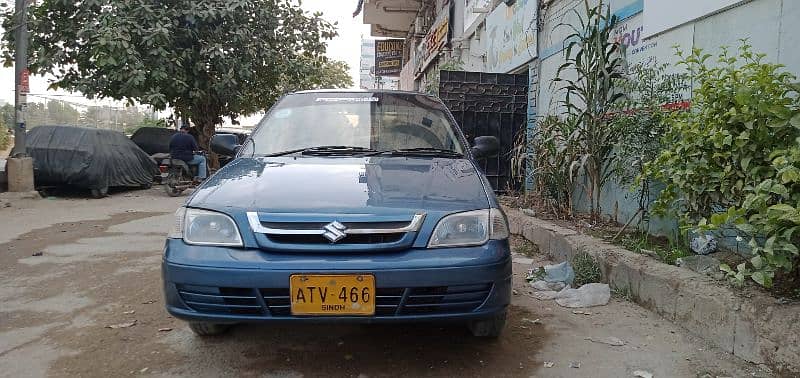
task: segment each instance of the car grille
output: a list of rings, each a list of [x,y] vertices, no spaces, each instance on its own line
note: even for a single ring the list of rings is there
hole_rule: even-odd
[[[485,301],[492,289],[492,283],[483,284],[451,286],[398,288],[376,288],[376,316],[397,316],[430,315],[471,312],[475,310]],[[204,313],[244,315],[262,317],[291,317],[290,294],[288,288],[263,288],[259,289],[214,287],[179,285],[178,289],[182,299],[193,310]]]
[[[210,287],[206,286],[182,285],[177,285],[178,292],[184,302],[191,308],[196,311],[205,313],[220,314],[249,315],[255,316],[264,314],[264,310],[255,290],[243,288]]]
[[[394,243],[398,242],[406,235],[402,233],[392,233],[388,234],[377,233],[373,234],[361,234],[349,235],[340,241],[341,244],[371,244]],[[330,244],[332,243],[321,235],[268,235],[268,238],[275,243],[298,244]]]

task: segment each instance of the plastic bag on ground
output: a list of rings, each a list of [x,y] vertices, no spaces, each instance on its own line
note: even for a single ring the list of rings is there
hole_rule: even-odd
[[[560,291],[538,291],[531,293],[532,297],[539,300],[550,300],[554,299],[559,298],[561,294],[570,289],[571,289],[569,285],[567,285]]]
[[[577,289],[565,289],[558,293],[556,298],[556,303],[563,307],[574,308],[580,308],[606,305],[609,302],[611,294],[609,285],[600,283],[592,283],[584,285]]]
[[[708,234],[704,234],[693,237],[690,242],[690,248],[696,253],[702,255],[706,255],[715,252],[717,248],[717,241],[712,235]]]
[[[559,264],[552,265],[548,265],[544,267],[545,271],[544,281],[551,282],[563,282],[567,284],[572,284],[575,277],[575,273],[572,267],[569,263],[565,261]]]
[[[542,280],[538,280],[530,284],[533,289],[540,291],[560,291],[567,285],[563,282],[549,282]]]

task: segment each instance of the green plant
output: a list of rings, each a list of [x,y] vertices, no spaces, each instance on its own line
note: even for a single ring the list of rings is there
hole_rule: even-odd
[[[570,179],[576,181],[575,177],[582,173],[586,175],[588,185],[582,185],[589,198],[591,216],[596,221],[601,215],[600,192],[614,171],[608,168],[620,131],[609,119],[615,103],[624,96],[618,91],[617,83],[622,77],[624,61],[619,51],[620,45],[612,40],[612,32],[618,22],[617,17],[611,14],[610,7],[601,0],[597,6],[590,6],[589,1],[584,0],[585,15],[573,9],[579,22],[575,25],[563,24],[571,28],[572,33],[566,37],[568,42],[565,52],[566,62],[559,67],[554,82],[561,85],[566,94],[560,103],[565,109],[567,122],[573,123],[571,133],[565,136],[568,148],[573,151],[568,162]]]
[[[440,71],[458,71],[463,70],[463,61],[459,60],[447,60],[442,63],[435,69],[429,70],[425,77],[426,79],[425,91],[426,93],[438,96],[439,92],[440,76]]]
[[[615,104],[616,109],[612,122],[618,131],[618,138],[612,165],[615,176],[621,184],[627,186],[638,195],[638,210],[631,218],[631,222],[638,218],[640,225],[646,223],[644,230],[648,229],[649,225],[651,198],[650,190],[652,179],[645,170],[645,165],[656,159],[662,150],[662,138],[667,130],[666,118],[675,110],[674,101],[679,98],[682,92],[688,89],[686,74],[667,74],[668,64],[658,64],[655,60],[630,66],[624,76],[618,82],[619,89],[627,96]]]
[[[574,131],[575,122],[566,122],[555,116],[548,116],[539,120],[531,133],[521,132],[517,139],[511,154],[512,158],[512,174],[517,178],[524,178],[525,182],[531,182],[533,193],[544,201],[544,205],[555,214],[565,214],[572,215],[572,196],[574,184],[573,180],[574,176],[570,174],[570,163],[575,160],[575,153],[568,139]]]
[[[535,256],[538,252],[538,246],[535,244],[527,240],[528,239],[521,238],[522,240],[517,243],[514,249],[515,252],[522,255],[530,257]]]
[[[575,272],[574,286],[579,287],[585,284],[601,282],[602,277],[602,273],[599,265],[595,258],[586,252],[584,251],[580,251],[572,258],[572,265]]]
[[[8,147],[10,140],[9,136],[8,129],[5,125],[0,125],[0,151],[4,150]]]
[[[725,47],[712,64],[710,55],[696,49],[689,54],[678,53],[695,84],[691,111],[671,113],[668,118],[669,128],[662,142],[665,148],[656,160],[646,166],[647,173],[667,184],[655,204],[656,211],[678,215],[683,230],[706,231],[733,224],[750,239],[753,255],[749,262],[734,267],[720,266],[740,285],[748,277],[762,286],[770,287],[776,274],[797,274],[798,250],[800,243],[800,86],[792,82],[797,78],[781,70],[783,66],[764,62],[765,54],[756,54],[744,40],[735,53]]]
[[[616,298],[630,302],[633,298],[633,296],[629,287],[621,288],[613,287],[611,290],[612,297]]]

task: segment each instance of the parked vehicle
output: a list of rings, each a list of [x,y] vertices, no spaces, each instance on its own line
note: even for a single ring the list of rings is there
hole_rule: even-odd
[[[37,189],[44,192],[54,187],[74,187],[88,189],[93,197],[99,198],[107,195],[109,187],[148,188],[152,185],[154,177],[157,171],[155,162],[143,151],[122,133],[117,131],[91,128],[66,126],[38,126],[27,132],[27,151],[34,160],[34,175]]]
[[[388,91],[307,91],[286,95],[272,108],[243,145],[233,135],[217,135],[211,140],[214,152],[237,157],[203,183],[176,213],[175,227],[168,236],[162,266],[167,312],[188,322],[195,333],[202,336],[223,332],[230,324],[258,322],[442,322],[467,325],[475,336],[497,337],[503,329],[511,293],[512,272],[506,218],[484,174],[477,169],[476,160],[497,154],[500,145],[495,137],[477,137],[471,149],[448,110],[437,98],[417,93]]]
[[[159,166],[161,181],[164,185],[165,191],[169,196],[175,197],[181,195],[185,190],[196,187],[198,184],[194,179],[198,174],[199,166],[192,164],[188,164],[182,160],[178,159],[174,159],[170,156],[161,160]]]
[[[138,146],[150,156],[157,154],[169,154],[169,142],[171,137],[178,131],[172,128],[154,127],[141,127],[134,132],[130,138]]]

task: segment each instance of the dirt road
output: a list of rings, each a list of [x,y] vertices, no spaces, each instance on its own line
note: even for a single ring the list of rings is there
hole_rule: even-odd
[[[529,297],[523,279],[527,264],[515,264],[516,290],[509,324],[503,337],[495,341],[473,340],[463,328],[432,325],[385,326],[329,325],[301,326],[238,326],[223,338],[197,339],[183,323],[169,316],[163,308],[159,267],[164,236],[173,222],[172,214],[185,198],[168,198],[157,187],[151,190],[123,193],[97,201],[78,197],[28,200],[0,211],[0,377],[78,376],[101,377],[131,375],[216,377],[221,376],[285,377],[340,376],[451,376],[632,377],[635,370],[650,372],[656,377],[736,376],[766,376],[756,368],[706,345],[670,323],[620,298],[606,306],[589,309],[590,315],[576,314],[551,302],[540,302]],[[591,341],[612,337],[622,340],[626,345],[613,346]]]

